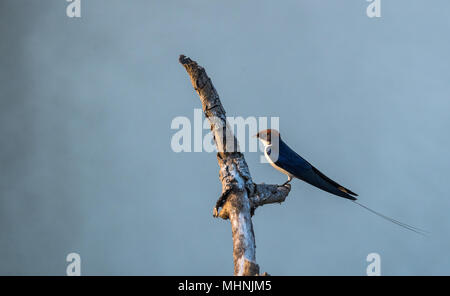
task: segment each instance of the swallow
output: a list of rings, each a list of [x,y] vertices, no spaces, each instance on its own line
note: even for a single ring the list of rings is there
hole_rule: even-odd
[[[299,179],[309,184],[332,194],[349,200],[363,208],[380,217],[411,231],[424,235],[427,233],[426,231],[399,221],[375,211],[357,201],[358,194],[334,181],[321,172],[293,150],[282,140],[279,132],[274,129],[267,129],[259,132],[254,136],[264,144],[264,155],[268,162],[276,169],[287,176],[288,180],[281,186],[288,184],[295,178]]]
[[[281,138],[280,133],[274,129],[268,129],[259,132],[255,136],[264,144],[264,155],[268,162],[276,169],[284,174],[288,176],[288,181],[283,184],[284,185],[291,182],[294,177],[310,184],[327,192],[350,200],[357,200],[357,194],[328,177],[312,165],[288,146]]]

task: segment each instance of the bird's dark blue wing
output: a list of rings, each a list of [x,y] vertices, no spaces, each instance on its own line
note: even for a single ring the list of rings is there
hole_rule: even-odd
[[[280,141],[279,144],[278,154],[278,158],[275,164],[280,167],[284,169],[294,175],[297,175],[294,173],[302,173],[307,172],[312,170],[312,165],[307,161],[300,156],[288,146],[284,142]]]
[[[290,148],[287,144],[280,140],[279,143],[279,148],[278,159],[274,164],[285,170],[294,176],[310,184],[330,193],[352,200],[357,200],[353,195],[357,196],[358,195],[329,178],[314,167],[307,161]]]

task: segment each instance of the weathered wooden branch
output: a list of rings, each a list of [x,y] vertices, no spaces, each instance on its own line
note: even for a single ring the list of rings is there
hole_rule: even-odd
[[[251,218],[256,208],[265,204],[283,202],[289,193],[291,188],[289,184],[282,186],[276,185],[254,184],[251,177],[248,167],[243,155],[239,150],[237,141],[227,124],[225,111],[220,101],[219,96],[205,70],[194,61],[187,57],[181,55],[179,61],[184,67],[190,77],[193,86],[200,98],[205,116],[209,120],[218,152],[217,158],[220,169],[219,176],[222,183],[222,195],[219,199],[214,210],[214,216],[230,220],[232,229],[233,245],[234,275],[260,275],[259,267],[256,261],[255,249],[256,249],[254,232]],[[219,207],[223,208],[219,213]]]

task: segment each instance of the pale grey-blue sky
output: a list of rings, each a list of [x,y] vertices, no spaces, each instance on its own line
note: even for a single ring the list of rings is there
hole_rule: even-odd
[[[382,1],[382,19],[370,19],[365,15],[366,1],[205,1],[140,1],[98,0],[82,1],[82,19],[67,19],[64,0],[39,1],[5,0],[0,3],[0,137],[1,178],[0,183],[0,274],[65,274],[65,256],[72,250],[81,254],[83,274],[215,275],[232,273],[232,244],[229,223],[212,219],[212,208],[221,191],[215,154],[198,153],[172,153],[170,123],[175,116],[193,117],[193,109],[201,106],[183,68],[178,63],[178,54],[187,54],[207,69],[230,116],[279,116],[283,139],[322,171],[359,194],[361,202],[395,218],[431,231],[431,236],[423,238],[384,221],[342,199],[336,198],[296,180],[286,203],[258,209],[254,219],[258,262],[264,271],[279,275],[365,275],[367,253],[380,252],[383,275],[450,274],[448,233],[450,229],[448,192],[450,104],[450,75],[449,2],[444,0],[426,1]],[[245,154],[255,182],[284,183],[285,177],[260,161],[258,153]]]

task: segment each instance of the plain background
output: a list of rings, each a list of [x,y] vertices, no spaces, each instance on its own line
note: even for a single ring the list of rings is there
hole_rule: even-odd
[[[366,16],[366,0],[224,1],[82,0],[82,19],[69,19],[66,15],[66,1],[1,0],[0,11],[0,275],[65,275],[67,253],[74,252],[81,254],[82,275],[232,275],[232,242],[229,222],[212,218],[212,208],[221,191],[215,153],[174,153],[170,148],[172,120],[177,116],[193,117],[193,110],[201,105],[177,56],[184,53],[203,65],[214,82],[229,116],[280,116],[280,132],[287,143],[326,174],[359,194],[362,203],[402,221],[427,229],[432,234],[425,238],[391,224],[346,201],[295,180],[287,202],[258,209],[253,220],[257,246],[257,258],[262,270],[274,275],[365,275],[369,252],[380,253],[382,275],[450,275],[449,172],[450,80],[450,2],[446,0],[382,0],[382,18],[372,20]],[[259,161],[260,153],[245,153],[254,182],[283,183],[286,177]]]

